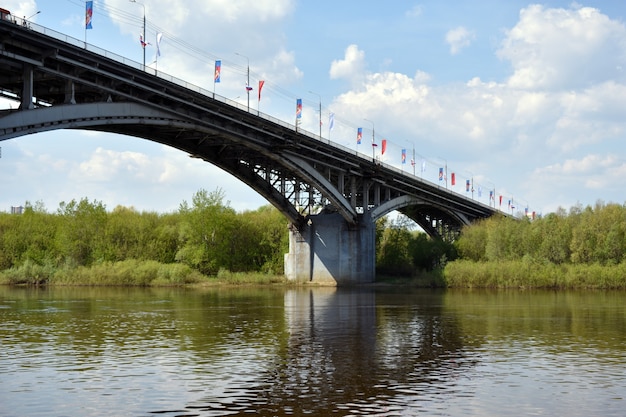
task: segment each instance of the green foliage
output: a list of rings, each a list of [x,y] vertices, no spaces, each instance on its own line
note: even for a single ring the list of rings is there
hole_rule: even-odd
[[[64,268],[57,271],[50,283],[62,285],[113,285],[136,286],[167,285],[179,285],[200,282],[204,280],[202,275],[187,266],[178,264],[164,264],[154,261],[142,261],[131,259],[119,262],[103,262],[87,267],[83,266],[76,268]]]
[[[377,272],[383,275],[408,277],[418,274],[423,276],[427,271],[434,271],[457,257],[456,248],[452,245],[441,240],[428,237],[425,233],[412,231],[408,218],[400,217],[394,223],[385,218],[377,221],[376,236]],[[433,276],[428,279],[429,286],[438,280]]]
[[[519,260],[495,262],[476,262],[468,260],[457,260],[446,265],[444,272],[444,281],[446,286],[451,287],[486,288],[540,288],[563,289],[626,289],[626,262],[618,265],[582,264],[568,264],[558,265],[550,263],[544,264],[538,264],[524,260]]]
[[[254,211],[237,213],[224,202],[224,193],[219,189],[212,193],[201,190],[193,196],[191,205],[183,202],[178,212],[161,215],[153,212],[139,212],[135,209],[119,206],[109,213],[101,202],[85,199],[61,203],[55,213],[47,213],[42,203],[28,204],[22,216],[0,212],[0,283],[30,284],[53,283],[81,283],[91,285],[154,285],[159,282],[166,286],[188,281],[191,270],[194,275],[193,282],[205,275],[215,275],[221,270],[240,272],[260,272],[266,274],[282,274],[284,253],[288,252],[288,235],[287,222],[282,214],[270,205]]]
[[[222,284],[240,285],[245,284],[271,284],[286,283],[286,279],[283,275],[260,273],[252,273],[232,272],[224,269],[220,269],[216,276],[215,282]]]
[[[61,254],[65,257],[65,262],[80,265],[91,265],[95,260],[103,259],[105,254],[104,235],[107,219],[106,207],[100,202],[96,201],[90,202],[85,197],[78,202],[74,199],[68,203],[61,202],[57,213],[62,220],[60,226],[57,230],[57,245]]]
[[[599,202],[593,207],[574,206],[568,213],[563,209],[532,221],[495,217],[474,224],[464,228],[456,246],[463,261],[457,261],[445,267],[445,275],[448,285],[487,286],[540,286],[562,288],[587,287],[600,288],[623,288],[626,266],[626,206]]]
[[[4,284],[19,285],[39,285],[48,284],[56,271],[55,267],[49,263],[41,265],[29,259],[20,265],[0,272],[0,283]]]

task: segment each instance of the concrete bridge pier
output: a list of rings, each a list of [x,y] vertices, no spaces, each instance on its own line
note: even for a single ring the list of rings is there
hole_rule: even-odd
[[[375,225],[368,215],[361,216],[357,225],[350,225],[339,213],[323,213],[309,216],[307,222],[300,227],[290,225],[289,253],[285,254],[285,274],[288,279],[302,283],[311,283],[331,285],[345,285],[369,283],[373,282],[375,278]]]

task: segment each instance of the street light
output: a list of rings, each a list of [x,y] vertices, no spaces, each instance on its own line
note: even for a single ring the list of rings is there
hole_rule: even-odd
[[[371,123],[372,125],[372,143],[373,159],[373,163],[375,160],[375,146],[376,148],[375,139],[375,127],[374,122],[368,119],[363,119],[366,121]]]
[[[249,113],[250,101],[250,70],[249,59],[248,57],[243,55],[236,52],[235,53],[235,54],[244,58],[246,58],[247,62],[247,82],[246,86],[247,98],[247,105],[248,111]]]
[[[309,93],[316,95],[319,97],[319,132],[320,140],[322,137],[322,110],[321,95],[312,91],[309,90]]]
[[[142,6],[143,10],[143,33],[142,44],[141,44],[143,51],[143,69],[145,72],[145,61],[146,61],[145,57],[146,53],[145,49],[146,43],[146,18],[145,5],[142,3],[140,3],[135,0],[129,0],[130,2],[138,4]]]
[[[25,19],[25,20],[29,20],[28,21],[40,13],[41,13],[41,11],[37,11],[37,12]]]

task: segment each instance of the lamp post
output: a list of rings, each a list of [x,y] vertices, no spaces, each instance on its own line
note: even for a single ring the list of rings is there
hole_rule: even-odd
[[[25,19],[25,20],[29,21],[31,19],[35,16],[39,14],[40,12],[41,14],[41,11],[37,11],[37,12]]]
[[[372,142],[373,162],[375,162],[375,146],[376,148],[375,139],[375,127],[374,122],[368,119],[364,119],[364,121],[366,121],[372,124]]]
[[[130,2],[138,4],[142,6],[143,10],[143,31],[142,46],[141,44],[143,51],[143,69],[145,72],[145,57],[146,53],[145,49],[146,41],[146,18],[145,5],[142,3],[140,3],[135,0],[129,0]]]
[[[321,95],[312,91],[309,90],[309,93],[316,95],[319,97],[319,132],[320,140],[322,137],[322,104]]]
[[[235,53],[235,54],[244,58],[246,58],[247,62],[247,82],[246,86],[247,98],[247,105],[248,111],[249,113],[250,101],[250,70],[249,59],[248,57],[243,55],[236,52]]]

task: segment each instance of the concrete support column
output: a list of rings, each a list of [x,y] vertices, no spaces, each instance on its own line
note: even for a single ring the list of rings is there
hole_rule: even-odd
[[[71,80],[67,80],[65,87],[65,95],[64,104],[76,104],[75,95],[75,89],[74,82]]]
[[[22,94],[20,106],[20,110],[34,109],[33,98],[34,93],[33,76],[33,71],[32,66],[25,64],[23,70],[23,79]]]
[[[299,228],[290,226],[290,246],[289,253],[285,255],[285,274],[288,279],[298,282],[337,285],[344,285],[370,283],[375,280],[375,226],[367,214],[361,219],[358,225],[350,225],[337,213],[325,213],[309,216],[308,223]]]

